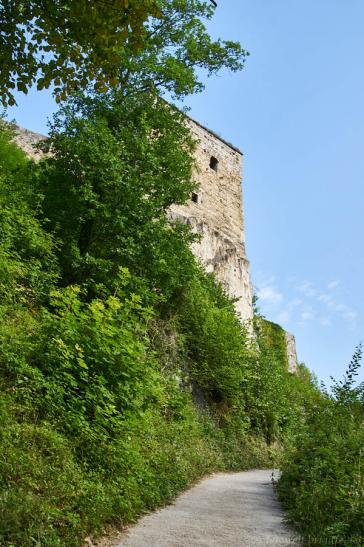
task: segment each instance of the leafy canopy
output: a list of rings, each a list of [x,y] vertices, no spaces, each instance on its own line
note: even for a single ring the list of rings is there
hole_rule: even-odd
[[[61,242],[60,259],[64,283],[85,283],[97,291],[101,284],[113,292],[112,281],[120,266],[127,266],[134,275],[147,279],[154,291],[167,297],[186,284],[193,270],[191,253],[188,247],[191,237],[186,226],[171,223],[166,214],[170,206],[186,202],[195,186],[192,175],[194,144],[183,114],[158,97],[167,92],[176,98],[201,90],[203,86],[199,80],[200,68],[212,74],[223,68],[237,70],[242,67],[245,53],[238,43],[211,40],[202,19],[212,17],[214,11],[210,4],[199,0],[162,0],[158,3],[163,13],[162,19],[152,18],[145,23],[144,47],[136,50],[129,42],[119,54],[121,70],[117,88],[101,94],[91,89],[74,95],[60,111],[51,130],[52,157],[45,161],[41,191],[45,196],[43,211]]]
[[[3,104],[15,104],[13,89],[27,93],[30,86],[36,82],[39,90],[47,88],[54,83],[54,92],[57,100],[65,98],[67,94],[92,82],[98,87],[116,85],[120,63],[120,53],[125,48],[132,51],[138,49],[143,43],[143,23],[150,16],[161,16],[156,0],[98,0],[91,2],[87,0],[32,0],[26,1],[6,0],[0,3],[0,64],[2,68],[0,79],[0,96]]]
[[[103,93],[116,88],[124,94],[157,89],[179,96],[200,91],[204,88],[196,74],[197,68],[206,70],[209,76],[224,66],[234,71],[242,67],[246,53],[237,42],[212,40],[207,31],[203,20],[213,17],[214,8],[212,3],[199,0],[131,0],[68,0],[61,2],[54,0],[36,0],[25,2],[6,0],[0,4],[0,63],[2,68],[0,78],[0,101],[5,105],[15,104],[14,90],[25,92],[36,82],[38,90],[54,86],[54,93],[58,103],[72,93],[85,90]]]
[[[169,97],[181,98],[187,95],[202,91],[204,86],[200,79],[202,72],[210,76],[225,68],[234,72],[243,69],[245,59],[248,54],[238,42],[212,39],[206,27],[205,21],[210,20],[214,14],[214,9],[211,3],[201,0],[161,0],[160,4],[163,17],[159,20],[154,18],[147,21],[145,25],[146,30],[143,48],[137,51],[132,51],[125,48],[121,54],[121,68],[118,88],[123,95],[135,94],[141,91],[156,91],[160,94],[167,93]]]
[[[167,295],[183,285],[193,269],[193,257],[188,245],[192,238],[186,225],[170,223],[166,210],[174,203],[184,203],[195,186],[192,177],[192,152],[194,145],[182,113],[162,101],[157,101],[150,94],[137,97],[130,97],[121,102],[91,103],[75,111],[72,106],[62,109],[56,121],[52,135],[52,156],[41,165],[40,189],[44,194],[43,214],[49,221],[53,231],[61,242],[59,256],[64,284],[75,283],[86,284],[94,292],[99,292],[100,284],[111,292],[115,292],[116,274],[120,266],[127,266],[134,275],[144,278],[157,293]]]

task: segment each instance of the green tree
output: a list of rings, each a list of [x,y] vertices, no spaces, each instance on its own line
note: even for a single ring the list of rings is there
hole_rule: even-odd
[[[8,303],[13,305],[17,302],[38,302],[46,297],[52,284],[57,277],[57,272],[54,253],[55,243],[49,233],[47,233],[37,217],[42,197],[33,188],[31,182],[35,174],[32,163],[20,149],[12,142],[13,134],[11,127],[0,119],[0,299],[3,306]]]
[[[131,97],[121,102],[89,104],[83,108],[83,115],[67,107],[58,116],[52,136],[52,155],[41,166],[41,189],[44,194],[43,213],[55,235],[60,240],[59,255],[64,284],[76,283],[85,284],[94,292],[102,287],[113,292],[117,289],[116,275],[120,266],[127,266],[133,274],[146,279],[155,292],[163,296],[184,285],[191,274],[194,261],[188,245],[192,237],[186,225],[169,222],[166,212],[172,203],[184,203],[195,185],[191,173],[193,162],[191,155],[194,145],[189,131],[183,122],[183,115],[163,101],[156,101],[153,96],[144,94],[138,97]]]
[[[213,5],[203,0],[160,0],[160,5],[163,16],[160,20],[150,19],[145,26],[146,31],[143,49],[136,51],[124,49],[121,56],[122,60],[118,88],[123,96],[148,91],[157,91],[160,95],[166,92],[169,96],[180,98],[203,90],[204,86],[200,79],[202,74],[209,76],[215,74],[224,67],[233,72],[243,69],[245,59],[248,54],[239,43],[229,40],[213,40],[208,31],[205,22],[211,19],[215,12]]]
[[[142,45],[144,32],[143,25],[148,16],[161,16],[156,0],[97,0],[93,2],[86,0],[34,0],[22,1],[6,0],[0,3],[0,63],[2,68],[0,79],[0,97],[3,105],[15,103],[13,89],[26,92],[35,81],[39,89],[47,88],[53,83],[55,87],[54,92],[58,101],[74,90],[85,87],[89,82],[93,82],[96,88],[117,84],[120,64],[120,54],[127,45],[128,49],[137,50]]]
[[[111,88],[118,88],[127,93],[159,87],[178,95],[199,91],[203,88],[196,76],[196,67],[206,69],[208,74],[213,74],[225,65],[234,70],[240,69],[246,54],[239,44],[229,41],[211,40],[202,19],[210,19],[214,12],[213,3],[200,0],[97,0],[91,3],[87,0],[69,0],[61,2],[54,0],[35,0],[24,2],[6,1],[0,4],[0,61],[2,69],[0,79],[0,99],[5,106],[15,104],[14,89],[26,93],[35,82],[39,90],[53,86],[56,101],[64,100],[70,93],[88,88],[98,92],[104,92]]]
[[[185,203],[195,186],[192,176],[194,146],[184,115],[159,97],[167,92],[177,98],[201,90],[203,86],[199,79],[200,69],[206,69],[210,75],[225,67],[236,71],[243,66],[245,52],[238,43],[211,40],[202,19],[212,17],[214,10],[211,4],[198,0],[175,0],[159,2],[164,17],[150,19],[145,25],[144,48],[136,50],[129,43],[120,54],[121,64],[119,84],[114,90],[101,94],[93,93],[90,89],[73,97],[57,116],[51,132],[52,156],[44,163],[43,190],[45,195],[44,212],[56,234],[62,241],[60,255],[64,283],[84,283],[108,286],[109,290],[119,266],[127,266],[133,274],[147,279],[155,291],[166,296],[185,285],[191,275],[193,259],[187,244],[192,241],[188,228],[180,223],[171,223],[166,216],[170,205]]]

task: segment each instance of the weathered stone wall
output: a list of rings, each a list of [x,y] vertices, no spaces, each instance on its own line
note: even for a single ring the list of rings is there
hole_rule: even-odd
[[[208,272],[214,272],[217,277],[230,295],[238,299],[236,303],[236,309],[243,321],[253,318],[252,297],[252,291],[249,270],[249,263],[246,256],[244,237],[242,191],[241,183],[242,175],[242,153],[237,149],[192,120],[188,121],[192,132],[197,141],[195,179],[199,183],[199,187],[195,194],[191,196],[190,202],[182,206],[172,206],[170,216],[179,219],[191,225],[193,230],[202,235],[201,241],[194,244],[193,251],[203,264]]]
[[[297,371],[297,367],[298,359],[297,361],[296,343],[294,335],[285,331],[285,335],[287,350],[288,368],[289,372],[294,373]]]

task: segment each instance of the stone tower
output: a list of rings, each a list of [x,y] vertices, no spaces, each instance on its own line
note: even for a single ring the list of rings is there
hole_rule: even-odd
[[[214,272],[217,278],[231,296],[238,299],[235,305],[238,313],[243,321],[253,318],[252,291],[249,269],[249,263],[246,256],[243,219],[242,180],[242,165],[243,155],[238,149],[227,142],[192,119],[187,119],[191,131],[197,142],[195,178],[200,187],[191,196],[189,203],[181,206],[172,206],[170,213],[171,218],[178,219],[191,225],[192,230],[202,235],[200,242],[194,244],[193,251],[203,264],[208,272]]]

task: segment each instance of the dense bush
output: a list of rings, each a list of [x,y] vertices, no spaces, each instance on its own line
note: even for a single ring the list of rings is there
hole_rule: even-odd
[[[288,372],[287,349],[284,330],[278,325],[268,321],[259,315],[253,319],[257,345],[259,351],[257,359],[251,361],[251,375],[245,391],[245,405],[246,411],[250,418],[251,427],[262,434],[269,443],[277,440],[289,442],[305,417],[306,408],[309,408],[318,395],[318,390],[307,368],[302,364],[297,365],[297,371],[293,374]]]
[[[301,431],[284,461],[282,477],[279,483],[279,494],[289,513],[290,517],[310,544],[361,545],[364,535],[364,478],[363,473],[364,421],[364,384],[355,387],[354,383],[361,357],[360,346],[357,350],[342,382],[334,382],[330,393],[326,391],[321,399],[313,406]]]
[[[2,305],[6,302],[13,305],[17,303],[32,301],[34,304],[45,297],[50,287],[57,277],[57,270],[54,255],[55,244],[52,236],[45,231],[37,217],[41,204],[41,197],[35,190],[34,185],[36,178],[33,164],[26,156],[12,141],[13,133],[10,127],[0,119],[0,270],[0,296]]]
[[[105,301],[81,302],[77,288],[69,288],[53,293],[51,301],[52,311],[45,309],[35,318],[24,311],[18,322],[25,330],[9,335],[10,325],[0,329],[2,353],[2,453],[0,461],[2,521],[0,525],[0,539],[18,545],[29,544],[33,539],[41,545],[78,545],[87,534],[99,531],[108,522],[127,522],[141,512],[167,501],[201,475],[217,469],[239,469],[271,464],[271,456],[262,438],[254,436],[236,420],[219,427],[211,411],[197,411],[193,403],[190,387],[181,387],[181,372],[173,362],[169,369],[163,371],[156,346],[152,351],[148,330],[151,311],[141,307],[139,298],[111,297]]]
[[[190,374],[197,385],[204,393],[209,402],[224,404],[231,409],[240,405],[243,383],[249,380],[249,371],[247,367],[250,355],[248,344],[248,334],[236,315],[232,301],[226,295],[220,286],[215,283],[213,278],[200,272],[187,287],[179,309],[180,327],[185,337],[186,354]]]
[[[86,137],[58,136],[63,151],[35,165],[11,142],[12,132],[3,125],[0,138],[1,178],[1,230],[0,375],[1,407],[0,503],[1,507],[0,543],[16,545],[79,545],[87,534],[98,534],[108,522],[128,522],[142,512],[167,501],[193,481],[214,469],[239,469],[270,465],[276,453],[258,429],[253,429],[246,401],[253,369],[257,366],[257,353],[246,345],[247,335],[236,316],[232,302],[210,276],[204,274],[194,260],[189,249],[190,234],[180,239],[181,228],[166,221],[165,204],[154,203],[149,222],[158,230],[148,236],[156,255],[144,269],[140,252],[131,252],[139,235],[113,223],[108,170],[102,171],[102,160],[95,167],[91,154],[81,155],[80,149],[88,143]],[[76,152],[88,177],[96,186],[92,217],[102,237],[99,247],[92,237],[84,255],[79,250],[84,216],[74,213],[89,203],[82,184],[77,186],[76,179],[68,186],[73,171],[67,175],[65,158]],[[135,215],[139,205],[122,210],[133,220],[136,233],[147,217]],[[123,255],[113,251],[116,240],[129,251]],[[177,180],[180,200],[190,187]],[[66,201],[57,196],[56,181],[60,182]],[[104,189],[94,181],[93,167],[103,181]],[[179,270],[174,265],[181,260],[181,248],[186,258]],[[125,193],[135,179],[124,179]],[[196,392],[201,394],[202,404],[196,405]],[[66,192],[75,199],[70,207]]]

